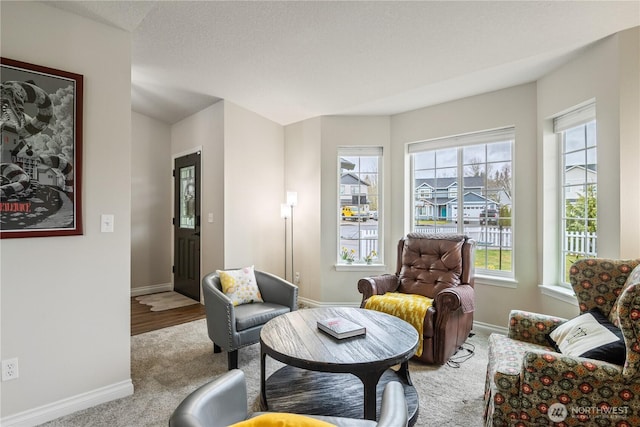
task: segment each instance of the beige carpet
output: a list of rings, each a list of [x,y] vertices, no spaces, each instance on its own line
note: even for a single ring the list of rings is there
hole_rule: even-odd
[[[151,311],[161,311],[197,304],[198,302],[177,292],[171,291],[141,296],[134,298],[142,304],[151,306]]]
[[[132,364],[131,369],[135,392],[131,396],[72,414],[44,424],[48,427],[152,427],[159,426],[166,427],[171,413],[183,398],[199,386],[215,378],[227,370],[227,354],[223,353],[213,354],[212,342],[208,338],[205,319],[195,321],[131,337]],[[434,367],[415,362],[410,362],[411,377],[419,395],[419,415],[415,425],[419,427],[465,427],[482,426],[483,391],[487,360],[487,335],[477,335],[469,339],[465,347],[475,346],[475,353],[467,361],[463,360],[471,353],[463,352],[458,356],[459,367],[447,366]],[[247,378],[249,407],[257,411],[260,379],[259,344],[243,348],[239,352],[239,368],[245,372]],[[267,374],[271,374],[283,365],[267,357]]]

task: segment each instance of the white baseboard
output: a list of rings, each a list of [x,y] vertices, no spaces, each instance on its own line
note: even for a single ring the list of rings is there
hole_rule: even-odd
[[[314,308],[323,307],[354,307],[359,308],[361,304],[357,303],[337,302],[320,302],[302,297],[298,297],[298,301],[304,305]]]
[[[486,324],[488,323],[474,321],[473,326],[473,331],[484,334],[488,335],[492,333],[496,333],[500,334],[507,335],[508,331],[508,328],[491,324]]]
[[[161,292],[172,291],[173,287],[172,283],[164,283],[166,284],[161,284],[139,287],[131,288],[131,296],[133,297]]]
[[[23,412],[5,417],[0,420],[0,424],[4,427],[29,427],[36,426],[69,414],[117,399],[132,395],[134,390],[132,380],[127,380],[88,392]]]

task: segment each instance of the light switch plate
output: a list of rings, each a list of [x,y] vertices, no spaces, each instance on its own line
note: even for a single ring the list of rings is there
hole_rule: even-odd
[[[102,214],[101,217],[101,232],[105,233],[106,232],[114,232],[114,215],[112,214]]]

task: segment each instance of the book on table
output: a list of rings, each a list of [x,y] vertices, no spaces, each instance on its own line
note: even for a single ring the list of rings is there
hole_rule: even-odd
[[[317,321],[317,327],[322,331],[338,339],[342,339],[366,334],[366,328],[343,317],[335,317],[324,319]]]

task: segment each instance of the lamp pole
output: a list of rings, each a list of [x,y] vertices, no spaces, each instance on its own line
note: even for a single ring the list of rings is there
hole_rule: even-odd
[[[291,227],[290,237],[291,241],[290,249],[291,253],[291,282],[293,283],[295,279],[294,272],[294,237],[293,235],[294,231],[293,214],[294,208],[297,204],[297,192],[293,191],[287,191],[287,203],[290,207]]]
[[[287,219],[290,214],[290,206],[284,202],[281,206],[281,216],[284,220],[284,275],[284,279],[287,280]]]

